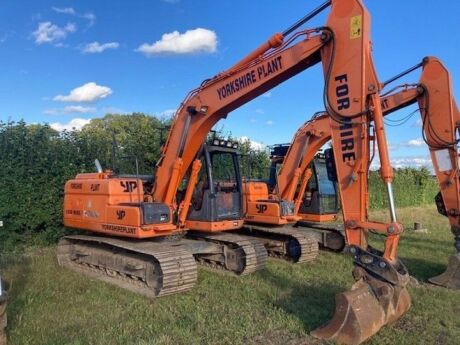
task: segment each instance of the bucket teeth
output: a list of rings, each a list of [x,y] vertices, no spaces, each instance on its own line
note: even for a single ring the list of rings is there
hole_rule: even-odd
[[[336,295],[336,305],[335,312],[331,320],[311,333],[316,338],[335,341],[342,344],[359,344],[378,332],[383,326],[396,320],[404,314],[410,307],[410,297],[406,288],[389,284],[366,275],[354,284],[350,290]]]
[[[450,257],[446,270],[446,271],[439,275],[431,278],[428,280],[433,284],[449,288],[456,289],[460,289],[460,254],[457,254]]]

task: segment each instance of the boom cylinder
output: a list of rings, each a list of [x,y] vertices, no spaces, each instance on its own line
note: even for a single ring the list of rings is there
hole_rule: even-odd
[[[381,166],[380,171],[381,176],[386,185],[389,204],[390,217],[392,222],[396,222],[396,215],[394,199],[392,187],[392,183],[394,175],[393,169],[390,162],[388,151],[388,147],[385,132],[383,119],[383,115],[381,105],[380,98],[377,93],[370,96],[371,98],[374,109],[373,112],[373,118],[375,126],[375,133],[377,140],[380,162]]]
[[[279,33],[275,33],[272,37],[245,57],[234,65],[234,66],[229,69],[229,72],[234,71],[241,67],[258,58],[268,51],[268,50],[276,48],[282,45],[284,40],[284,36]]]

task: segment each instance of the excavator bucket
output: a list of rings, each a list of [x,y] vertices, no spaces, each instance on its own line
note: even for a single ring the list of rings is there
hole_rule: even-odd
[[[352,286],[351,290],[337,295],[335,299],[336,303],[335,312],[331,320],[324,325],[312,332],[311,335],[317,338],[327,340],[333,340],[340,344],[348,344],[353,345],[361,343],[379,331],[383,326],[396,320],[410,308],[411,301],[407,289],[383,282],[369,276],[360,279]]]
[[[428,282],[441,286],[454,289],[460,289],[460,254],[457,254],[450,257],[449,260],[446,271],[440,275],[430,278]]]

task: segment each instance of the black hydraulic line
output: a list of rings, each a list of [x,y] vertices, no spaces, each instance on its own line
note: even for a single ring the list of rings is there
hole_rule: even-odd
[[[305,16],[294,24],[283,32],[282,33],[283,37],[288,35],[294,31],[299,27],[317,15],[325,9],[331,5],[332,1],[330,0],[324,3],[314,10]]]
[[[425,61],[423,61],[418,64],[404,71],[393,77],[389,79],[383,83],[383,87],[384,87],[388,84],[415,70],[423,66],[424,62]]]

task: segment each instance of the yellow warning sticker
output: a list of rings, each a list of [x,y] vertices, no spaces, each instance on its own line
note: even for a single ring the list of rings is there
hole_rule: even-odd
[[[350,39],[353,39],[361,37],[362,33],[362,15],[358,15],[351,18],[350,29]]]

